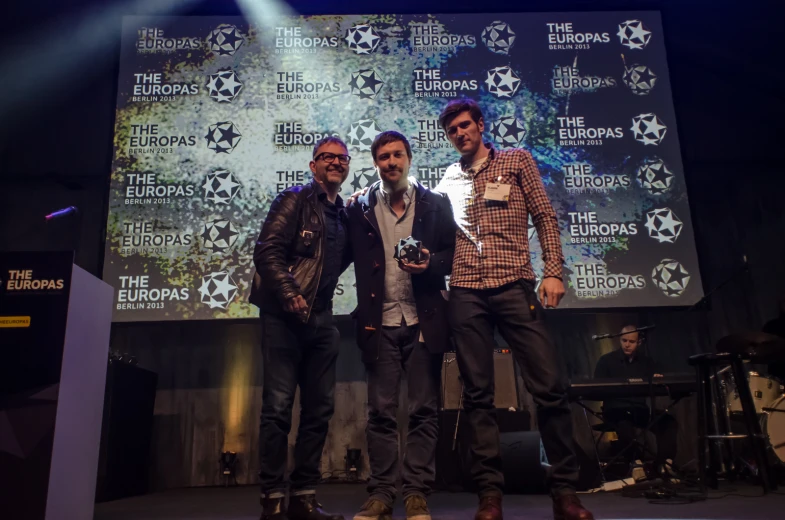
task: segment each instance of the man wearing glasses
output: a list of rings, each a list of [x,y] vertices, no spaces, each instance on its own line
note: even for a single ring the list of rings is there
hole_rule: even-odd
[[[349,253],[342,198],[338,194],[348,174],[349,157],[346,146],[339,138],[330,136],[316,143],[310,165],[314,178],[310,183],[285,190],[273,201],[256,244],[253,257],[256,271],[249,301],[261,309],[263,368],[263,397],[259,440],[262,520],[343,520],[343,516],[325,512],[315,498],[315,488],[321,477],[320,462],[330,419],[333,415],[339,333],[333,322],[332,299],[340,275],[348,264]],[[294,469],[289,478],[290,497],[288,510],[284,507],[287,488],[284,475],[287,464],[288,441],[295,390],[300,385],[301,408],[300,423],[294,453]]]

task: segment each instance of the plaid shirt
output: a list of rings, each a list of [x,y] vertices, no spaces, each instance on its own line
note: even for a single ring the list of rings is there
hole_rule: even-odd
[[[557,218],[545,191],[538,169],[530,153],[521,149],[497,151],[489,145],[490,155],[475,173],[462,161],[450,166],[435,190],[447,195],[452,205],[456,222],[460,229],[457,233],[453,269],[450,281],[451,286],[475,289],[491,289],[522,279],[536,280],[531,263],[528,239],[528,216],[530,212],[542,247],[545,268],[543,276],[561,278],[563,259]],[[511,185],[508,201],[485,200],[484,195],[488,182]]]

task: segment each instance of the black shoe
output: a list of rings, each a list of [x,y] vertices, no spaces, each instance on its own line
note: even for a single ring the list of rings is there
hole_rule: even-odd
[[[284,498],[262,498],[261,503],[263,511],[259,520],[288,520],[284,507]]]
[[[344,520],[343,515],[329,513],[323,510],[321,505],[316,501],[315,494],[290,496],[289,506],[286,515],[289,520]]]

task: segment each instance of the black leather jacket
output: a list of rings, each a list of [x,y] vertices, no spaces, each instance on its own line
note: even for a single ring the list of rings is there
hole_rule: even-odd
[[[289,188],[279,194],[273,202],[263,225],[254,250],[253,259],[256,268],[249,301],[265,312],[282,313],[284,301],[301,294],[308,304],[308,314],[297,315],[300,321],[307,323],[319,284],[322,271],[325,242],[323,209],[318,197],[314,180],[305,185]]]

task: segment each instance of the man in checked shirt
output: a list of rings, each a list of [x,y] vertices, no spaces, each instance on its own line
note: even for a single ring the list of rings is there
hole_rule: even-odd
[[[494,409],[494,329],[495,325],[509,345],[522,371],[525,383],[537,406],[538,423],[544,447],[553,471],[550,483],[555,520],[592,520],[594,516],[582,506],[575,493],[579,467],[573,447],[572,418],[566,395],[567,385],[560,358],[542,320],[542,307],[555,308],[565,292],[562,277],[563,258],[557,218],[544,189],[537,167],[530,153],[521,149],[497,150],[482,141],[484,122],[480,107],[472,100],[460,99],[449,102],[438,118],[451,143],[461,155],[460,161],[449,167],[436,189],[449,197],[458,226],[452,274],[450,280],[449,319],[454,337],[459,370],[464,384],[464,408],[471,425],[472,476],[479,489],[480,504],[474,520],[502,520],[501,500],[504,482],[501,466],[499,435]],[[527,224],[530,213],[542,247],[545,269],[538,296],[535,292],[535,278],[530,259]]]

